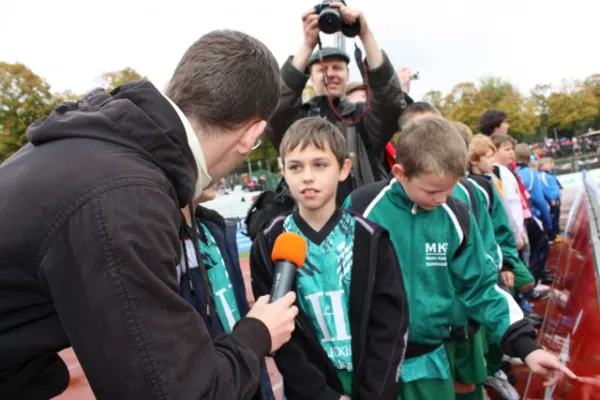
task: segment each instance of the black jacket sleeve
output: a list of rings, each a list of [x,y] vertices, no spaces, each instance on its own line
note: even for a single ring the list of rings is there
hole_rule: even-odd
[[[179,295],[176,268],[180,257],[179,218],[176,204],[163,188],[145,184],[117,186],[98,194],[77,208],[66,222],[56,233],[41,265],[44,282],[51,292],[58,314],[96,397],[100,399],[249,399],[257,391],[261,359],[268,353],[271,344],[269,332],[262,322],[249,318],[242,319],[230,335],[224,335],[213,343],[199,314]]]
[[[295,329],[289,342],[283,345],[275,354],[275,362],[283,378],[285,397],[290,400],[339,400],[341,394],[329,386],[325,374],[306,357],[314,351],[310,348],[302,333]],[[259,241],[264,240],[262,232],[253,243],[250,255],[250,263],[253,293],[255,298],[269,294],[272,283],[270,276],[268,262],[260,248]]]
[[[398,395],[398,385],[399,367],[403,361],[407,342],[409,315],[407,300],[401,271],[393,245],[386,234],[381,234],[378,245],[378,259],[373,291],[371,310],[368,324],[367,341],[365,356],[365,378],[359,387],[359,399],[386,399],[395,400]]]
[[[281,68],[280,75],[281,92],[278,105],[274,113],[270,119],[265,130],[265,134],[271,142],[274,148],[278,150],[284,134],[294,121],[298,119],[302,104],[302,94],[310,76],[299,70],[292,64],[292,55],[286,61]]]
[[[391,140],[393,135],[398,131],[398,120],[402,113],[408,102],[402,89],[400,81],[389,58],[384,51],[384,63],[376,68],[372,69],[367,65],[370,82],[371,96],[371,101],[370,108],[363,121],[365,130],[369,138],[368,141],[371,145],[373,154],[380,154],[384,149],[386,144]]]

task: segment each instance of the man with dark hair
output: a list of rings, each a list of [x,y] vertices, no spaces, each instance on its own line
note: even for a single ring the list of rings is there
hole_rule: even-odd
[[[5,214],[0,223],[0,327],[0,393],[7,398],[48,399],[60,394],[69,384],[69,372],[56,352],[72,345],[96,397],[114,399],[150,398],[165,399],[249,399],[257,389],[261,360],[291,338],[296,310],[293,293],[269,305],[267,298],[259,298],[251,311],[235,325],[231,333],[220,337],[213,343],[200,314],[180,296],[176,265],[181,261],[184,224],[180,209],[197,203],[203,189],[222,178],[250,152],[276,107],[280,91],[276,59],[262,43],[246,34],[232,31],[214,31],[202,37],[188,49],[170,80],[167,97],[147,81],[130,82],[107,93],[99,88],[76,102],[63,102],[49,116],[31,125],[26,133],[30,142],[0,166],[0,208]],[[207,280],[199,287],[189,284],[192,295],[205,299],[207,316],[215,315]],[[196,239],[191,250],[206,274]]]
[[[479,128],[480,132],[486,135],[490,136],[494,134],[500,134],[504,135],[508,134],[508,130],[510,126],[508,122],[507,115],[504,111],[496,109],[487,109],[480,118],[479,123]]]
[[[349,75],[348,65],[351,60],[344,51],[336,48],[325,48],[314,51],[317,46],[319,35],[318,15],[313,9],[303,14],[304,41],[297,53],[288,59],[281,69],[281,83],[282,91],[279,104],[265,132],[277,149],[286,130],[296,120],[310,116],[317,116],[325,118],[334,123],[342,130],[348,142],[348,151],[353,163],[353,171],[349,178],[340,184],[337,198],[339,206],[353,188],[385,178],[388,172],[383,167],[384,148],[397,129],[397,120],[407,102],[412,102],[403,92],[397,75],[388,57],[379,47],[363,13],[336,2],[329,5],[338,9],[346,24],[359,22],[361,27],[358,37],[363,44],[366,55],[366,73],[369,78],[370,92],[370,108],[365,112],[366,103],[354,103],[345,98]],[[311,78],[316,95],[306,103],[302,104],[302,91]]]

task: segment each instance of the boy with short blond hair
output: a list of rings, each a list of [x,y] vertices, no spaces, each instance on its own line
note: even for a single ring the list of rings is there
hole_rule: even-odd
[[[479,329],[479,324],[466,316],[463,305],[456,299],[450,313],[453,317],[450,337],[445,343],[453,379],[457,400],[478,400],[483,399],[483,391],[482,386],[486,381],[487,377],[481,331]],[[491,218],[487,210],[487,203],[483,193],[475,187],[475,183],[464,177],[458,181],[451,195],[467,206],[474,216],[480,231],[486,254],[494,261],[488,265],[492,268],[499,268],[502,264],[502,254],[494,235],[494,229]],[[441,116],[441,112],[427,102],[420,102],[409,105],[400,121],[401,127],[406,125],[410,122],[429,116]],[[454,125],[463,138],[464,147],[466,148],[472,135],[470,128],[464,124],[453,120]]]
[[[284,177],[298,206],[298,211],[277,217],[258,234],[251,248],[252,287],[255,297],[269,293],[273,279],[273,266],[271,253],[275,239],[284,231],[300,234],[308,244],[306,261],[298,271],[293,289],[297,294],[299,313],[291,340],[276,352],[275,361],[283,377],[285,396],[291,399],[369,399],[396,400],[398,391],[397,376],[404,355],[408,318],[408,310],[400,268],[388,233],[379,226],[358,215],[336,208],[337,183],[346,179],[350,171],[345,138],[336,126],[322,118],[305,118],[294,123],[285,134],[280,146]]]
[[[510,295],[496,287],[497,270],[486,257],[481,238],[474,218],[465,205],[449,196],[457,182],[464,176],[468,160],[466,146],[453,124],[439,117],[425,117],[405,125],[397,140],[397,163],[393,167],[394,180],[365,186],[353,192],[346,205],[389,230],[399,261],[407,267],[402,269],[411,311],[406,359],[401,372],[400,393],[399,400],[453,399],[454,391],[446,351],[443,345],[448,336],[453,317],[449,314],[455,298],[462,302],[470,317],[484,325],[492,334],[494,341],[501,343],[506,354],[521,357],[535,371],[560,369],[575,376],[554,357],[539,348],[533,340],[535,333]]]

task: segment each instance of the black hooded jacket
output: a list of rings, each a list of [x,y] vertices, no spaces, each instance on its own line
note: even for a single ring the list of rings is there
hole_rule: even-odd
[[[261,359],[270,351],[270,336],[264,324],[252,318],[241,320],[230,335],[224,335],[213,343],[199,314],[179,294],[176,267],[180,260],[181,221],[179,209],[192,200],[198,170],[186,138],[185,129],[175,110],[153,85],[145,80],[124,85],[109,94],[102,90],[95,90],[82,100],[60,104],[50,116],[32,125],[27,133],[30,142],[0,166],[0,392],[2,398],[49,398],[63,390],[68,383],[68,373],[56,353],[69,346],[73,347],[96,397],[100,399],[250,399],[258,386]],[[50,392],[46,392],[49,375],[55,379]]]

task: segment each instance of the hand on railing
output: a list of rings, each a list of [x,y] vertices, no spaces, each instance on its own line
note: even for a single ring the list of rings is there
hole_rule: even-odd
[[[542,384],[547,387],[556,385],[561,380],[562,380],[565,374],[572,379],[577,379],[577,376],[568,368],[561,363],[558,358],[542,349],[539,349],[532,352],[525,358],[525,362],[530,369],[535,373],[548,376],[550,378]]]

